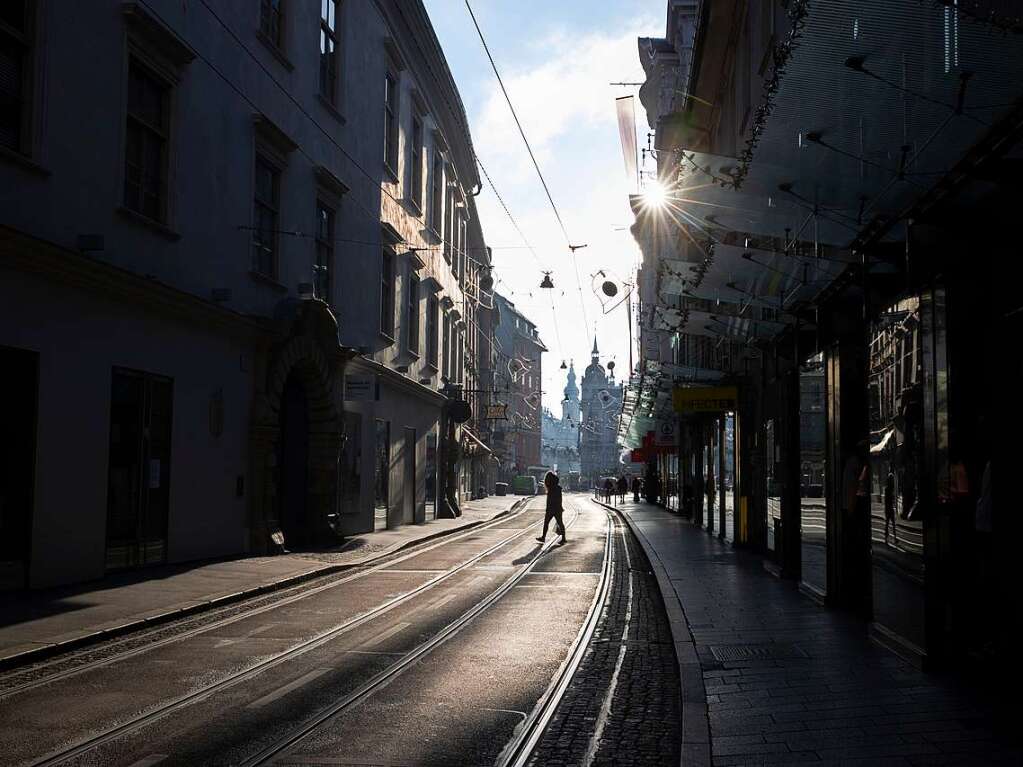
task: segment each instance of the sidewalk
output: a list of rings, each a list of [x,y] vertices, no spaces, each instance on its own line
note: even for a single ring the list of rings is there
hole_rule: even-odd
[[[96,582],[5,597],[0,606],[0,669],[20,665],[57,653],[259,594],[290,586],[311,578],[360,566],[414,544],[477,526],[511,510],[522,496],[494,496],[464,504],[462,518],[444,519],[351,537],[337,550],[242,558],[227,561],[188,563],[118,573]]]
[[[1023,763],[1023,751],[999,742],[992,733],[993,704],[948,677],[926,674],[869,641],[863,623],[839,611],[820,607],[793,586],[766,573],[758,555],[734,549],[664,509],[630,501],[617,507],[638,537],[656,573],[672,625],[683,688],[683,763],[723,765],[781,763],[889,764],[893,765]]]

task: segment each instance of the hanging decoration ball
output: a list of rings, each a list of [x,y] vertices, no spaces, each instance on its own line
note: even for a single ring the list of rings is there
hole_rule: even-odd
[[[494,279],[490,273],[486,273],[481,276],[480,281],[480,286],[483,291],[488,292],[492,292],[494,285]]]
[[[544,272],[544,277],[540,284],[539,288],[548,289],[553,289],[554,285],[552,281],[550,276],[550,272]]]
[[[607,363],[607,366],[608,370],[613,371],[615,367],[615,362],[612,360]]]
[[[602,291],[606,296],[610,297],[614,297],[618,292],[618,287],[614,282],[610,280],[605,280],[602,285]]]

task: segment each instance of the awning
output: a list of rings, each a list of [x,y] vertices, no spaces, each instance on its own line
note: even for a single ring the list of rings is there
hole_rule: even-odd
[[[463,425],[461,428],[462,436],[467,437],[470,443],[472,443],[472,451],[481,450],[488,454],[492,454],[492,450],[486,445],[467,427]]]
[[[1018,37],[983,21],[961,22],[953,4],[882,0],[837,0],[807,5],[804,25],[788,42],[789,57],[769,89],[753,105],[753,138],[732,157],[693,151],[683,145],[669,147],[679,153],[678,202],[680,222],[698,230],[730,231],[849,248],[866,232],[885,233],[886,239],[901,239],[905,233],[894,224],[1005,116],[1016,108],[1023,71],[1023,50]]]

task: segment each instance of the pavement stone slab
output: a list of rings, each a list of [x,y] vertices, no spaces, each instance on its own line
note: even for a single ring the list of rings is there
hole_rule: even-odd
[[[651,562],[669,614],[682,617],[669,623],[677,647],[689,645],[699,673],[699,685],[682,674],[683,722],[706,722],[710,747],[705,753],[684,737],[683,764],[737,765],[742,764],[1023,764],[1023,747],[1017,734],[995,732],[994,702],[963,680],[925,673],[869,641],[866,624],[840,611],[827,609],[764,569],[762,557],[734,548],[670,512],[650,504],[626,502],[615,507],[625,516]],[[758,656],[740,660],[719,660],[714,649],[752,645]]]

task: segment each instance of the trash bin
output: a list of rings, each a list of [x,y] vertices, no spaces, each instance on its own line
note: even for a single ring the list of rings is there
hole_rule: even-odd
[[[506,496],[508,493],[508,484],[503,482],[497,482],[495,485],[495,495],[500,496]]]

